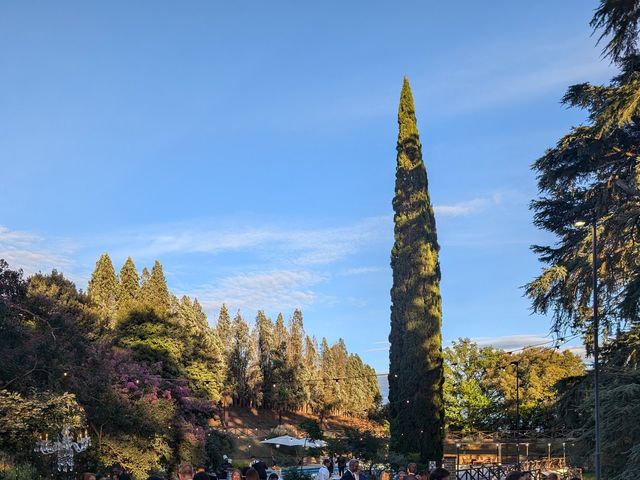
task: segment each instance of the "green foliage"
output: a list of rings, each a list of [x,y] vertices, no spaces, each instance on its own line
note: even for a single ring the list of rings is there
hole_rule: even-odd
[[[553,428],[558,422],[554,410],[562,382],[575,377],[584,375],[585,368],[581,359],[569,351],[558,352],[555,348],[530,348],[512,354],[490,347],[480,348],[468,339],[460,339],[444,350],[445,366],[445,396],[447,425],[449,429],[466,431],[481,430],[510,430],[515,428],[516,399],[515,395],[516,377],[516,367],[512,362],[519,362],[518,371],[520,392],[520,428],[527,430]]]
[[[38,477],[38,471],[33,465],[26,463],[8,467],[0,467],[0,480],[32,480]]]
[[[601,409],[602,467],[604,477],[619,480],[634,478],[639,466],[640,423],[640,329],[636,324],[627,332],[621,334],[604,348],[601,360],[601,375],[600,379]],[[565,382],[560,400],[557,404],[556,415],[559,427],[577,430],[577,440],[572,450],[575,462],[591,464],[594,445],[594,424],[593,371],[587,374],[569,379]]]
[[[287,469],[282,472],[283,477],[289,480],[312,480],[313,478],[311,474],[306,472],[305,471],[295,467]]]
[[[307,419],[300,423],[299,426],[303,431],[305,433],[305,437],[313,441],[318,440],[324,439],[324,433],[319,422],[311,419]]]
[[[423,162],[412,94],[408,81],[405,77],[401,94],[398,116],[399,132],[398,136],[395,196],[393,201],[395,228],[395,242],[390,256],[393,275],[391,318],[389,392],[392,448],[399,452],[420,452],[423,461],[434,460],[439,462],[443,455],[444,427],[443,372],[441,338],[441,322],[440,271],[435,218],[429,195],[426,169]]]
[[[328,439],[329,447],[329,451],[340,452],[351,452],[356,457],[366,462],[376,463],[377,462],[386,461],[389,455],[389,438],[385,436],[379,436],[374,434],[369,431],[360,430],[355,428],[345,428],[341,437]]]
[[[596,10],[590,25],[596,30],[603,29],[598,40],[599,42],[607,37],[611,37],[603,51],[603,55],[608,56],[616,63],[627,57],[637,52],[638,34],[638,29],[640,18],[640,1],[636,0],[601,0],[599,7]]]
[[[147,281],[143,272],[143,281],[141,289],[141,294],[143,305],[153,310],[160,315],[165,315],[169,313],[171,305],[171,300],[162,266],[158,260],[156,260]]]
[[[130,256],[128,257],[121,269],[119,274],[118,315],[126,315],[126,313],[136,308],[140,299],[140,281],[138,273],[134,263]]]
[[[103,318],[111,318],[115,312],[119,289],[118,282],[112,262],[108,254],[104,252],[96,263],[96,267],[89,281],[87,293],[89,297],[96,306],[99,313]]]
[[[69,425],[73,429],[86,427],[83,408],[76,402],[75,396],[70,393],[59,395],[48,392],[37,393],[31,396],[26,397],[18,393],[0,389],[0,451],[12,453],[17,460],[31,460],[33,447],[37,438],[46,434],[52,439],[56,438],[63,424]]]
[[[207,434],[205,446],[208,460],[206,466],[209,469],[216,471],[223,463],[223,455],[228,454],[234,450],[235,446],[233,437],[225,433],[213,430]]]
[[[159,436],[147,437],[131,434],[125,434],[116,436],[104,436],[101,440],[99,452],[99,459],[103,465],[109,465],[118,464],[122,466],[132,473],[135,478],[145,478],[149,471],[160,470],[166,462],[166,460],[172,456],[173,452],[166,439]]]
[[[93,439],[91,450],[77,459],[79,468],[97,468],[119,463],[141,478],[150,471],[169,470],[182,460],[213,465],[231,448],[228,438],[209,430],[208,424],[225,389],[231,387],[237,401],[251,406],[264,406],[265,381],[271,382],[271,407],[281,411],[298,409],[311,404],[311,389],[306,379],[318,379],[320,390],[334,384],[323,375],[321,356],[313,340],[305,335],[301,311],[295,312],[287,330],[281,315],[275,326],[261,311],[252,330],[239,313],[231,324],[225,307],[221,308],[219,325],[212,329],[199,302],[186,296],[179,299],[169,293],[159,261],[154,266],[153,273],[143,272],[139,290],[134,262],[129,258],[122,267],[116,289],[118,302],[111,314],[106,316],[105,304],[94,300],[105,296],[100,292],[110,260],[103,254],[94,273],[90,297],[77,290],[74,284],[55,271],[50,275],[35,275],[26,280],[0,259],[0,450],[16,462],[31,455],[36,432],[53,434],[57,432],[62,418],[73,426],[87,426]],[[336,372],[342,376],[369,370],[356,356],[349,356],[343,341],[331,347],[340,367]],[[359,412],[367,407],[348,403],[341,407]],[[48,466],[35,462],[41,474]],[[298,339],[293,347],[288,343],[291,336]],[[355,384],[350,391],[358,392]]]
[[[497,422],[496,416],[501,416],[495,402],[499,395],[494,386],[492,381],[496,376],[496,370],[500,364],[500,353],[491,347],[480,348],[468,339],[460,339],[444,350],[445,374],[444,396],[445,400],[446,423],[449,429],[462,431],[491,429]]]

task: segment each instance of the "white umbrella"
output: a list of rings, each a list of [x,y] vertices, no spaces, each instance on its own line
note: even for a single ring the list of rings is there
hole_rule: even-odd
[[[262,441],[261,443],[266,444],[271,444],[287,446],[289,447],[300,446],[308,448],[320,448],[324,447],[328,444],[321,440],[313,441],[307,438],[300,439],[287,435],[276,437]]]
[[[287,435],[282,436],[276,437],[262,441],[261,443],[266,444],[271,444],[287,446],[291,447],[296,446],[305,446],[305,439],[298,439],[294,437]]]

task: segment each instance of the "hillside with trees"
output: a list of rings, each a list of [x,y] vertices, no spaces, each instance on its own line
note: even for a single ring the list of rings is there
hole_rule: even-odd
[[[156,261],[150,272],[145,267],[140,274],[131,258],[127,259],[118,274],[106,253],[98,260],[85,294],[60,273],[38,274],[27,278],[0,260],[0,451],[17,461],[33,461],[31,452],[37,434],[56,434],[62,422],[89,430],[94,446],[79,459],[93,469],[118,463],[141,475],[158,469],[170,469],[183,460],[215,466],[221,459],[220,442],[229,442],[221,428],[212,425],[224,426],[222,405],[269,409],[279,413],[305,411],[322,418],[337,414],[363,418],[378,408],[381,399],[374,370],[356,354],[349,353],[342,339],[331,345],[324,337],[320,342],[305,333],[302,312],[296,309],[287,321],[280,313],[274,322],[260,310],[254,322],[248,322],[239,311],[232,316],[224,304],[212,326],[197,299],[186,296],[178,298],[169,291],[161,263]],[[50,471],[44,458],[35,467]]]

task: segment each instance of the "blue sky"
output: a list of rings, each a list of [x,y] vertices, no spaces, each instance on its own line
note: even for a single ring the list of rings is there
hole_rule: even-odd
[[[569,0],[528,2],[352,2],[336,1],[314,2],[39,2],[7,1],[0,3],[0,160],[3,200],[0,204],[0,256],[30,272],[58,268],[84,288],[97,256],[108,250],[118,268],[129,254],[140,268],[160,258],[173,291],[198,296],[214,319],[221,301],[253,318],[258,307],[273,315],[302,307],[308,332],[332,340],[344,336],[349,347],[381,371],[386,371],[391,277],[389,258],[393,237],[391,201],[394,188],[397,105],[403,74],[411,79],[441,246],[444,341],[466,336],[509,348],[537,341],[549,332],[549,319],[531,315],[521,288],[540,268],[528,245],[552,240],[532,226],[528,203],[536,194],[535,177],[529,165],[573,125],[583,122],[583,113],[567,110],[558,103],[567,85],[584,81],[603,82],[613,74],[608,63],[601,61],[588,25],[596,1]]]

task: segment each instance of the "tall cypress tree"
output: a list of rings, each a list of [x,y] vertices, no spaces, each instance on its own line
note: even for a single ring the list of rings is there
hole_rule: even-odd
[[[389,393],[391,424],[391,448],[400,453],[418,452],[423,462],[431,460],[439,463],[443,457],[444,417],[443,386],[443,366],[441,336],[442,311],[439,286],[440,274],[435,218],[429,195],[426,169],[423,162],[412,94],[408,79],[405,77],[401,95],[398,116],[399,132],[398,137],[395,194],[393,201],[395,229],[395,241],[391,255],[393,278],[391,315]]]
[[[111,259],[108,254],[104,252],[96,263],[96,267],[88,284],[88,288],[87,293],[93,303],[97,306],[99,314],[104,318],[112,318],[116,308],[119,285]]]

